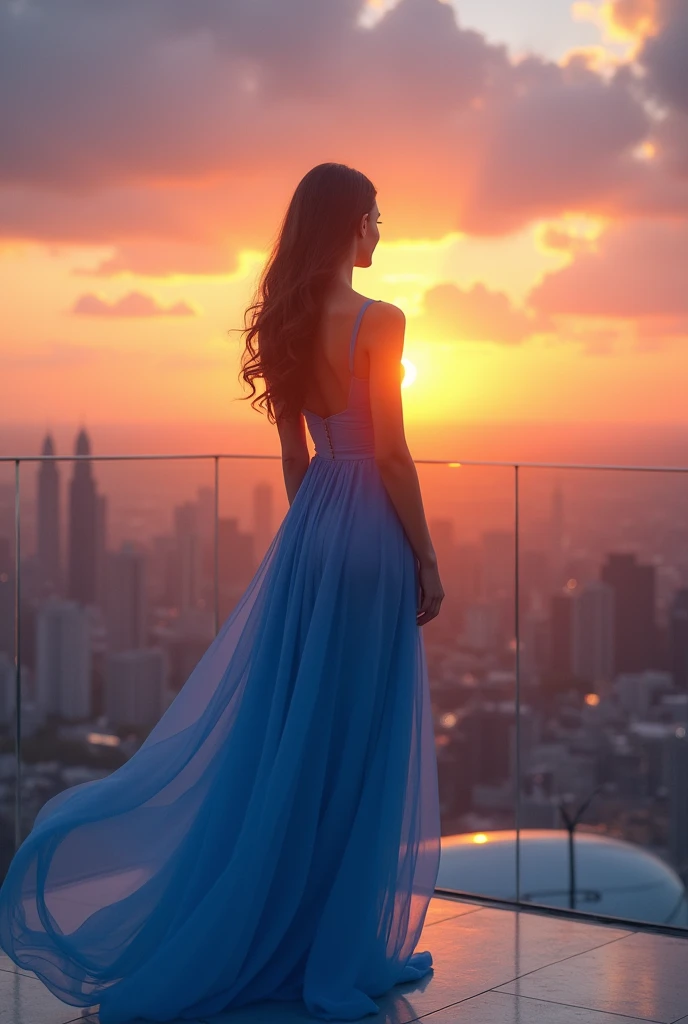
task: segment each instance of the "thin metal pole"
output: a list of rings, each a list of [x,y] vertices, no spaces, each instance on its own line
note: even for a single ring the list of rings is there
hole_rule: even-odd
[[[21,772],[21,628],[21,599],[20,576],[21,555],[20,536],[20,461],[17,457],[15,461],[15,536],[14,540],[15,554],[14,617],[15,681],[15,754],[16,760],[14,841],[16,850],[20,846],[22,829]]]
[[[521,819],[521,740],[520,717],[520,579],[519,552],[519,467],[517,463],[514,467],[515,503],[515,571],[514,578],[515,582],[514,599],[516,656],[515,675],[515,731],[516,735],[515,766],[515,818],[516,840],[516,899],[519,903],[521,899],[521,854],[520,841]]]
[[[216,636],[219,630],[219,456],[215,455],[214,458],[214,631]]]

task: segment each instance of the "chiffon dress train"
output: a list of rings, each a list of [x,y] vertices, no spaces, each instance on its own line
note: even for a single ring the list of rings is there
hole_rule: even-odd
[[[131,758],[108,777],[74,786],[48,800],[16,854],[0,891],[0,945],[18,967],[31,971],[65,1004],[99,1007],[101,1024],[203,1018],[260,1000],[302,1000],[311,1016],[325,1020],[355,1020],[380,1010],[375,998],[432,970],[431,952],[415,951],[438,874],[440,843],[437,767],[422,630],[416,622],[418,583],[416,559],[375,463],[367,379],[352,375],[356,333],[369,298],[359,310],[350,340],[350,385],[347,409],[325,418],[303,409],[315,449],[301,486],[247,589],[156,726]]]

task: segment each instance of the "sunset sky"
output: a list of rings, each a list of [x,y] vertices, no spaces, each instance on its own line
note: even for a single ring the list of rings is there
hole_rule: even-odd
[[[239,328],[258,272],[294,187],[311,165],[333,159],[361,168],[376,184],[382,224],[373,267],[353,276],[357,291],[399,304],[408,316],[405,355],[417,367],[417,381],[403,393],[407,420],[428,425],[489,420],[687,422],[688,411],[688,6],[684,0],[453,0],[404,0],[363,5],[357,0],[151,0],[139,4],[118,0],[13,0],[0,7],[0,102],[3,143],[0,153],[0,422],[35,425],[222,421],[240,426],[258,418],[246,402],[238,402]]]

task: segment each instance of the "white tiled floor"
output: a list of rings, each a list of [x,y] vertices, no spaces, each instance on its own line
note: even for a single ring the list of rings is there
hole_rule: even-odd
[[[378,1001],[382,1012],[363,1018],[373,1024],[406,1024],[421,1019],[428,1024],[630,1024],[647,1021],[663,1024],[688,1024],[688,940],[570,919],[553,915],[498,909],[473,902],[434,898],[430,906],[419,950],[428,949],[433,953],[434,971],[416,984],[401,985]],[[9,959],[0,955],[0,1024],[98,1024],[98,1017],[56,1000],[33,975],[17,971]],[[267,1002],[208,1018],[211,1024],[314,1024],[302,1004]]]

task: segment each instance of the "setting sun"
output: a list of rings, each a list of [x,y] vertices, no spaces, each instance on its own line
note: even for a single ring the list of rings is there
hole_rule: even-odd
[[[416,366],[409,360],[403,357],[401,361],[405,371],[402,383],[402,387],[407,387],[411,385],[415,382],[417,374]]]

